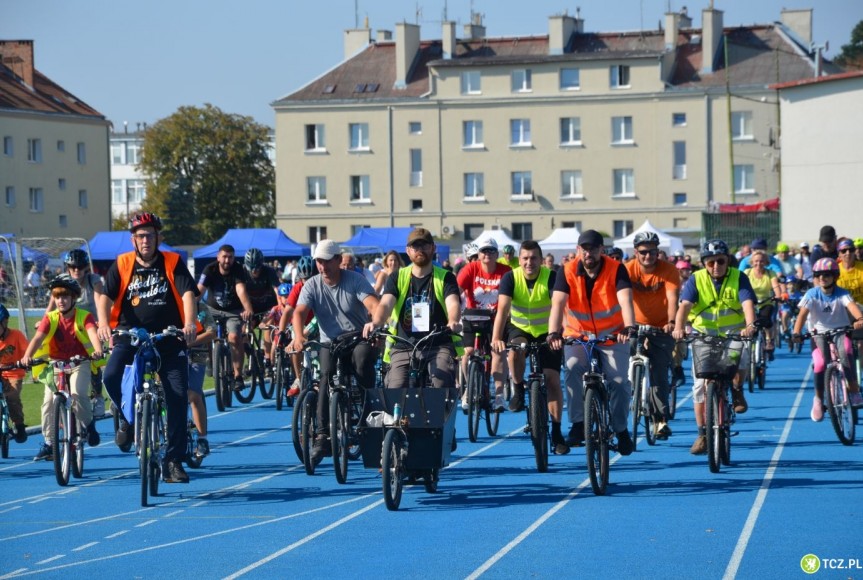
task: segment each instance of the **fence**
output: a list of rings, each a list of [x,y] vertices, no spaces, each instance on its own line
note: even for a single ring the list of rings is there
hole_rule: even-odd
[[[702,220],[703,233],[706,240],[721,239],[733,250],[758,238],[763,238],[767,240],[768,248],[774,247],[780,240],[781,226],[780,213],[776,211],[768,211],[766,212],[736,213],[702,213]]]

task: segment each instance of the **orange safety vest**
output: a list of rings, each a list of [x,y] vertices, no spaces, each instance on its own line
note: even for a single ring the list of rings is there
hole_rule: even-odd
[[[601,256],[603,263],[597,279],[595,281],[590,299],[588,299],[585,276],[578,275],[578,267],[581,262],[580,258],[566,264],[564,271],[570,290],[565,311],[564,330],[564,337],[581,337],[589,334],[603,336],[622,331],[624,327],[622,312],[617,296],[616,283],[617,268],[619,263],[606,256]]]

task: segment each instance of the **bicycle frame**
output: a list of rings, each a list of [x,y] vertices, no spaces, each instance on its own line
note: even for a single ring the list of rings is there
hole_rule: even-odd
[[[632,388],[631,413],[631,419],[633,450],[637,450],[638,428],[642,418],[644,419],[645,437],[649,445],[655,445],[656,437],[653,428],[655,406],[651,394],[651,362],[645,352],[645,341],[650,341],[650,336],[662,331],[649,325],[639,325],[635,345],[635,353],[629,357],[628,377]]]
[[[526,356],[528,368],[528,374],[527,381],[529,396],[527,423],[523,430],[530,436],[533,445],[537,470],[542,473],[548,470],[549,441],[550,435],[548,413],[548,397],[544,374],[538,359],[540,348],[548,348],[547,343],[533,342],[522,342],[506,345],[512,350],[524,352]]]
[[[811,337],[822,337],[828,345],[830,359],[825,368],[824,404],[827,408],[833,428],[840,442],[844,445],[853,445],[856,433],[857,411],[850,405],[850,395],[848,379],[842,366],[836,339],[841,336],[847,336],[853,331],[853,327],[847,326],[825,332],[812,332]]]

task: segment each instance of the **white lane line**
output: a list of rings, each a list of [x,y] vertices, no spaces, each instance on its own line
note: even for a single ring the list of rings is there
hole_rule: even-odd
[[[173,517],[177,515],[186,511],[187,510],[183,509],[181,510],[177,510],[173,512],[166,514],[162,516],[163,519]]]
[[[47,498],[62,494],[69,493],[69,490],[77,490],[78,488],[91,487],[104,484],[114,480],[124,478],[133,475],[138,474],[138,469],[126,472],[100,480],[90,482],[64,490],[58,490],[34,496],[20,498],[0,503],[0,507],[22,503],[28,503],[40,498]]]
[[[42,565],[59,559],[65,557],[65,555],[63,554],[59,554],[40,561],[35,564],[38,565]]]
[[[317,531],[281,549],[258,561],[253,563],[229,576],[225,577],[225,580],[232,580],[241,576],[297,548],[359,516],[383,504],[385,500],[381,499],[340,519]]]
[[[115,533],[109,535],[104,538],[105,539],[113,539],[129,532],[129,530],[122,530]]]
[[[0,576],[0,580],[13,577],[20,575],[28,570],[28,568],[20,568],[11,572],[10,572],[3,576]]]
[[[9,512],[19,509],[23,506],[17,505],[4,510],[0,510],[0,514],[8,513]]]
[[[34,500],[26,502],[31,505],[40,503],[44,501],[52,499],[56,499],[57,493],[55,492],[49,495]]]
[[[155,519],[151,519],[140,523],[135,525],[134,527],[139,528],[148,526],[157,522],[159,520]]]
[[[0,472],[2,472],[10,470],[17,469],[34,464],[32,461],[24,461],[24,462],[13,464],[0,468]]]
[[[72,549],[73,553],[74,552],[82,551],[93,546],[97,545],[99,542],[94,541]]]
[[[797,395],[787,418],[782,434],[774,452],[758,493],[743,528],[733,553],[723,576],[723,580],[733,580],[736,576],[756,523],[764,503],[786,442],[789,436],[796,415],[812,374],[812,368],[810,364],[804,377]]]

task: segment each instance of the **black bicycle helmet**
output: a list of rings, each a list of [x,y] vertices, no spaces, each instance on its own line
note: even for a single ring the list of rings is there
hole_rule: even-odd
[[[129,231],[133,232],[141,227],[149,226],[153,226],[156,231],[160,231],[163,226],[161,219],[155,214],[148,212],[145,212],[133,215],[129,220]]]
[[[244,265],[247,270],[254,270],[263,266],[264,262],[264,256],[260,249],[255,248],[251,248],[246,251],[244,261]]]
[[[637,247],[643,244],[654,244],[658,246],[660,241],[658,236],[655,232],[649,231],[643,231],[645,232],[640,232],[635,235],[633,241],[633,246]]]
[[[315,270],[314,262],[310,256],[302,256],[299,260],[296,266],[297,270],[297,274],[300,279],[308,279],[314,274]]]
[[[622,261],[623,259],[623,252],[621,248],[615,247],[609,247],[607,250],[607,255],[612,258]]]
[[[56,288],[62,288],[67,290],[79,298],[81,294],[81,288],[78,282],[68,274],[60,274],[50,282],[49,287],[50,291]]]
[[[66,266],[80,268],[89,267],[89,260],[86,252],[80,249],[73,249],[64,256],[64,263]]]
[[[700,257],[702,261],[709,257],[720,256],[725,256],[729,255],[729,250],[727,245],[724,241],[716,239],[708,241],[702,246]]]

